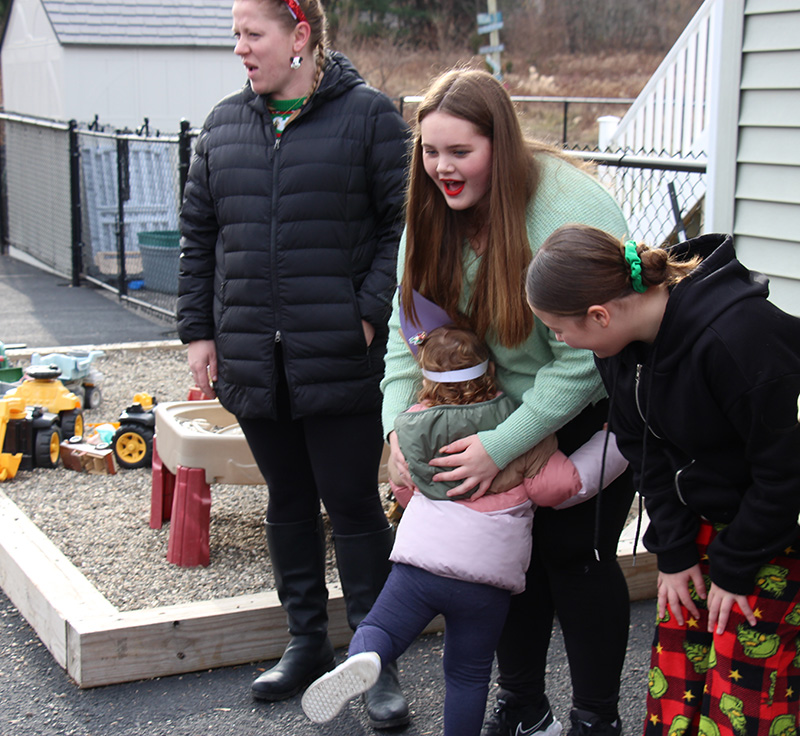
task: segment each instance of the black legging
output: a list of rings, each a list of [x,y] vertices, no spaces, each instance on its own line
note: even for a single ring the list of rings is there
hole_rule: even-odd
[[[276,357],[276,369],[280,377],[276,391],[278,412],[278,419],[258,418],[238,418],[255,460],[267,483],[269,494],[267,521],[276,525],[316,519],[322,502],[329,516],[334,533],[341,536],[370,533],[387,529],[388,523],[378,494],[378,472],[384,443],[383,438],[380,411],[364,414],[307,417],[300,419],[291,419],[288,391],[282,369],[279,353]]]
[[[610,721],[616,719],[621,675],[627,644],[629,621],[629,599],[626,581],[616,559],[616,547],[635,493],[629,471],[625,472],[598,497],[562,511],[542,508],[536,510],[533,527],[533,550],[524,593],[514,596],[497,651],[500,686],[532,704],[540,703],[545,693],[545,670],[554,616],[556,612],[562,629],[571,672],[574,707],[591,711]],[[603,426],[608,404],[604,402],[587,409],[558,432],[559,448],[568,455]],[[595,558],[595,526],[598,501],[600,505],[598,552],[600,561]]]

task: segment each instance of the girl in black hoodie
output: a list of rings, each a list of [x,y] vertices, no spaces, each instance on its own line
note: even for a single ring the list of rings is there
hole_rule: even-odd
[[[643,543],[658,559],[658,621],[648,682],[645,734],[699,733],[705,736],[741,736],[796,733],[800,687],[800,538],[800,425],[797,418],[800,389],[800,320],[769,303],[766,277],[746,269],[735,257],[731,236],[708,234],[666,250],[620,241],[602,231],[579,225],[558,229],[542,246],[527,271],[527,295],[535,315],[569,346],[592,350],[610,397],[609,425],[632,468],[650,520]]]

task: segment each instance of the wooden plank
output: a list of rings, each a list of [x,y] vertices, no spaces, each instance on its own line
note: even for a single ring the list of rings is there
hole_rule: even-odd
[[[618,560],[628,584],[629,594],[632,601],[656,598],[657,592],[657,563],[656,556],[646,550],[642,542],[642,537],[649,522],[646,511],[642,508],[641,525],[638,518],[633,519],[626,527],[621,534],[618,546]],[[634,556],[634,544],[636,544],[636,553]]]
[[[117,611],[4,494],[0,491],[0,581],[4,590],[69,675],[84,688],[279,658],[288,639],[286,619],[275,592],[126,612]],[[620,546],[620,560],[634,600],[653,596],[655,589],[654,564],[646,552],[639,551],[633,567],[623,539]],[[347,645],[351,635],[340,588],[332,586],[329,602],[329,634],[336,647]],[[444,621],[438,616],[424,632],[442,631]],[[629,537],[634,533],[631,527],[625,533]]]
[[[254,595],[120,613],[113,616],[89,617],[70,622],[68,630],[71,675],[82,688],[184,673],[219,667],[280,658],[289,639],[286,616],[274,591]],[[339,586],[330,586],[328,633],[335,647],[347,646],[353,634],[347,622],[343,596]],[[444,622],[438,617],[425,629],[426,633],[442,630]]]
[[[8,597],[36,631],[40,639],[61,666],[67,667],[65,621],[71,617],[77,617],[91,610],[103,616],[117,611],[115,607],[107,601],[60,551],[1,490],[0,493],[0,584]]]
[[[279,659],[288,639],[286,616],[274,591],[255,595],[123,613],[108,617],[92,617],[71,621],[68,629],[70,674],[82,688],[177,674],[262,660]],[[330,635],[336,647],[348,643],[351,633],[346,621],[341,593],[337,593],[329,601]]]

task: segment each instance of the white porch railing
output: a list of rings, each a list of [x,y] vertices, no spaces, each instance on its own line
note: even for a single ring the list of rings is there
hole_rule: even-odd
[[[615,126],[613,117],[601,120],[600,150],[688,158],[705,162],[709,119],[708,98],[713,71],[711,63],[715,41],[712,18],[715,8],[725,0],[706,0],[697,12],[626,114]],[[696,179],[683,172],[669,173],[654,171],[645,176],[631,177],[620,169],[600,171],[604,180],[615,191],[629,221],[631,237],[641,239],[644,231],[639,225],[644,218],[643,208],[650,210],[646,217],[648,229],[653,230],[653,209],[660,214],[662,230],[666,235],[676,227],[674,209],[669,190],[672,186],[678,210],[684,214],[696,207],[705,196],[705,186],[699,186]]]

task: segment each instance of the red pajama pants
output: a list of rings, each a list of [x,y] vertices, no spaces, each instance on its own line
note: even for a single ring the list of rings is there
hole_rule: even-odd
[[[685,625],[679,626],[669,610],[657,623],[648,678],[647,711],[644,730],[645,736],[787,736],[796,736],[800,690],[800,545],[799,540],[761,568],[753,591],[747,599],[759,623],[752,628],[737,606],[733,607],[724,634],[708,633],[705,601],[693,596],[701,616],[697,620],[684,609]],[[704,521],[697,539],[704,579],[709,588],[707,547],[717,534],[712,526]]]

